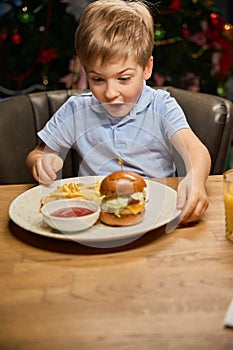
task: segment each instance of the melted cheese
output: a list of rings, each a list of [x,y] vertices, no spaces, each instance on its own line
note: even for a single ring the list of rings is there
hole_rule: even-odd
[[[137,214],[144,209],[145,205],[144,201],[143,203],[135,204],[129,204],[127,207],[128,211],[129,210],[135,215]]]

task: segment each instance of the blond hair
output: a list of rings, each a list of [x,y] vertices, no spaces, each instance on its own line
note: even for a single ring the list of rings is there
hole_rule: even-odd
[[[75,46],[77,54],[84,67],[95,60],[100,59],[102,63],[109,61],[116,61],[120,59],[127,59],[130,57],[136,61],[136,63],[145,68],[149,58],[152,54],[154,42],[154,30],[153,19],[147,6],[143,1],[131,0],[97,0],[86,7],[83,13],[78,27],[75,34]]]

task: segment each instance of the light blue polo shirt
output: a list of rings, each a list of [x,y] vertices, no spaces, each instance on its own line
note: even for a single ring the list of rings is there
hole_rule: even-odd
[[[177,131],[184,128],[189,128],[186,118],[181,108],[173,97],[167,92],[161,89],[156,90],[144,85],[141,96],[137,104],[133,106],[130,112],[127,116],[119,118],[111,117],[104,108],[91,93],[86,93],[79,96],[72,96],[66,102],[54,115],[45,126],[38,134],[41,140],[52,149],[64,156],[68,149],[72,148],[76,150],[81,160],[79,171],[79,176],[98,175],[106,175],[112,172],[120,169],[117,159],[122,158],[124,162],[124,170],[134,171],[144,177],[169,177],[175,175],[175,167],[173,159],[173,152],[170,140],[173,134]]]

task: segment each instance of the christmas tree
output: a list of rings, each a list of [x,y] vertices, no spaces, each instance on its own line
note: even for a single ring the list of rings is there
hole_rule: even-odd
[[[209,0],[164,0],[159,3],[154,15],[155,21],[155,28],[154,71],[152,84],[159,85],[171,85],[195,91],[200,91],[223,96],[226,95],[226,85],[232,69],[232,50],[233,28],[230,23],[224,23],[223,19],[216,2]]]
[[[2,97],[41,90],[51,90],[67,88],[87,88],[84,72],[75,56],[74,45],[74,34],[82,11],[92,0],[14,0],[10,1],[2,0],[0,4],[0,93]],[[231,74],[233,29],[231,24],[224,23],[221,13],[213,0],[161,0],[160,2],[156,0],[150,6],[154,17],[155,29],[154,72],[149,84],[158,86],[165,85],[171,85],[182,88],[225,96],[228,78]]]
[[[74,47],[74,33],[77,26],[77,23],[74,17],[66,12],[67,4],[54,0],[50,1],[44,0],[25,1],[21,0],[16,0],[12,1],[2,1],[0,4],[0,48],[1,52],[0,59],[0,95],[13,95],[19,93],[39,90],[64,88],[65,84],[60,81],[61,77],[69,73],[69,62],[75,56]]]

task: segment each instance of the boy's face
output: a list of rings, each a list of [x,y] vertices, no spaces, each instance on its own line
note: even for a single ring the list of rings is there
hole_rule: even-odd
[[[141,94],[143,87],[143,81],[148,79],[151,76],[153,64],[153,59],[151,56],[145,68],[145,69],[130,59],[112,63],[107,63],[101,64],[101,60],[98,60],[94,63],[87,66],[86,70],[91,91],[94,95],[105,108],[111,116],[118,117],[125,117],[137,102]]]

